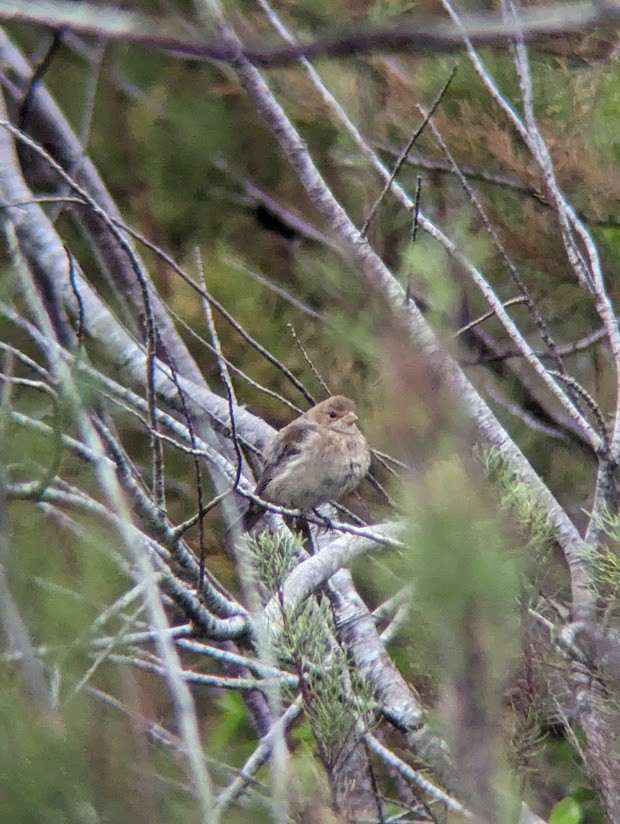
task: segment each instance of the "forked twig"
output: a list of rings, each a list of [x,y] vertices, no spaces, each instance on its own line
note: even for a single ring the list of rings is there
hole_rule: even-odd
[[[444,85],[433,102],[428,113],[424,117],[422,122],[409,140],[395,164],[392,172],[384,187],[372,207],[360,231],[362,237],[366,236],[369,226],[376,212],[387,193],[391,187],[393,182],[407,159],[409,153],[437,109],[448,89],[457,71],[458,64],[455,64],[452,69]]]

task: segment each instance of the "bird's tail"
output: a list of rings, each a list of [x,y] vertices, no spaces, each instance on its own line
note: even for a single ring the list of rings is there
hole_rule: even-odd
[[[242,523],[244,531],[249,532],[258,522],[265,512],[265,508],[253,502],[251,502],[242,519]]]

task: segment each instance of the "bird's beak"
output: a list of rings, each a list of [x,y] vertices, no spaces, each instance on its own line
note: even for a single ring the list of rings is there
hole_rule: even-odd
[[[355,423],[358,419],[358,415],[354,412],[350,412],[347,416],[350,422]]]

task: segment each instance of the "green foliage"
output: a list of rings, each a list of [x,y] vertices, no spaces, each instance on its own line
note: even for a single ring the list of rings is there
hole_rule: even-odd
[[[371,723],[369,709],[372,705],[372,697],[356,670],[335,640],[335,629],[329,601],[308,598],[298,610],[291,611],[282,599],[281,587],[293,564],[294,555],[298,549],[299,537],[286,535],[271,535],[266,530],[249,542],[254,568],[261,584],[280,604],[282,631],[279,639],[278,654],[302,680],[301,694],[304,700],[304,709],[323,759],[335,763],[345,749],[359,740],[358,723],[366,728]]]
[[[418,234],[415,245],[408,248],[403,257],[403,281],[412,278],[417,288],[421,288],[430,297],[432,306],[438,317],[443,316],[453,309],[455,297],[454,287],[448,275],[447,258],[427,236]]]
[[[285,533],[271,535],[265,530],[246,542],[251,555],[253,567],[258,581],[271,597],[277,593],[286,577],[293,567],[295,556],[299,551],[301,537]]]
[[[542,507],[535,501],[529,488],[514,472],[507,468],[497,451],[486,449],[478,450],[478,455],[482,463],[485,474],[493,484],[493,488],[499,495],[501,507],[514,518],[527,541],[528,547],[542,553],[546,552],[554,540],[553,529]]]
[[[0,716],[3,733],[0,739],[0,761],[3,765],[0,795],[3,799],[4,815],[10,815],[10,820],[18,822],[32,822],[42,819],[56,821],[66,820],[79,821],[82,816],[76,815],[77,809],[86,807],[89,797],[86,767],[65,731],[51,719],[35,715],[20,693],[20,684],[3,669],[0,693]],[[73,773],[76,780],[71,784],[64,779],[66,773]]]
[[[410,12],[416,8],[417,4],[416,0],[375,0],[369,11],[369,20],[378,24],[384,24],[393,17],[398,17],[405,13]]]
[[[496,523],[479,494],[457,459],[437,461],[425,477],[424,507],[416,506],[413,517],[414,527],[410,537],[412,562],[415,568],[414,578],[426,607],[449,625],[458,621],[471,601],[483,600],[486,610],[502,622],[512,613],[516,600],[518,577],[516,559],[506,545],[500,525]]]
[[[232,690],[227,690],[217,700],[218,715],[216,723],[210,728],[208,743],[209,751],[212,755],[225,757],[238,746],[239,740],[247,731],[248,721],[246,707],[241,696]],[[249,741],[249,747],[253,746]]]
[[[596,586],[601,597],[605,598],[609,606],[617,609],[618,601],[618,593],[620,589],[620,557],[617,552],[620,545],[620,515],[606,511],[599,517],[599,525],[607,539],[607,546],[603,546],[599,551],[589,553],[588,558],[596,572]]]
[[[69,686],[65,681],[69,662],[65,662],[61,675],[60,690],[63,704],[50,713],[41,713],[24,694],[19,680],[4,663],[0,671],[0,765],[0,792],[4,819],[19,824],[37,824],[42,821],[58,824],[94,824],[98,822],[132,820],[146,810],[152,810],[152,819],[165,824],[177,821],[180,813],[187,822],[195,821],[191,799],[175,785],[182,777],[179,766],[169,754],[160,750],[151,753],[138,734],[132,736],[123,717],[83,692],[71,702],[63,703]],[[112,679],[107,686],[116,692],[120,686]],[[171,783],[157,779],[158,775],[170,777]],[[99,677],[99,683],[104,687],[106,682]]]
[[[556,804],[548,820],[548,824],[581,824],[583,817],[581,808],[574,798],[570,797],[566,797]]]

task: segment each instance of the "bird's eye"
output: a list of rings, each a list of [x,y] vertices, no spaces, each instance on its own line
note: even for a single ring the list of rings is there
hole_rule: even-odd
[[[330,418],[334,419],[338,416],[336,411],[332,410],[329,414]]]

